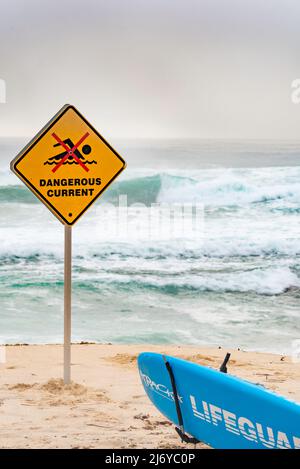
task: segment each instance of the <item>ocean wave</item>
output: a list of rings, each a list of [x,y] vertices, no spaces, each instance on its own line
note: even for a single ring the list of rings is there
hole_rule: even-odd
[[[159,173],[134,176],[134,171],[128,176],[115,182],[103,195],[103,200],[112,203],[117,203],[120,195],[127,195],[128,204],[142,203],[148,206],[154,203],[202,203],[208,206],[225,207],[237,207],[252,204],[280,201],[296,204],[296,208],[292,205],[291,209],[299,208],[300,200],[300,184],[294,176],[299,175],[299,168],[286,168],[286,172],[280,180],[276,171],[269,174],[260,170],[239,170],[225,169],[221,172],[217,170],[208,170],[188,176],[186,172],[171,173]],[[26,187],[18,185],[1,185],[0,190],[0,202],[25,203],[38,203],[38,199],[33,196]]]
[[[226,175],[225,171],[223,175],[219,175],[209,180],[198,181],[185,178],[179,182],[168,176],[163,176],[161,190],[158,196],[158,202],[179,203],[202,203],[208,206],[215,206],[219,207],[230,206],[240,206],[261,203],[266,203],[278,200],[292,200],[300,203],[300,183],[286,184],[275,184],[270,181],[268,183],[260,181],[248,181],[246,175],[237,177],[230,172]]]
[[[258,269],[254,269],[250,271],[246,271],[226,273],[218,273],[190,276],[186,278],[155,278],[148,276],[131,276],[127,279],[121,276],[117,279],[112,279],[111,281],[121,286],[126,286],[130,288],[140,287],[148,289],[153,288],[171,294],[176,294],[184,291],[211,292],[226,293],[224,292],[241,293],[255,293],[265,295],[276,295],[281,294],[291,289],[300,287],[300,278],[287,267],[279,267],[281,268]]]
[[[140,274],[132,272],[112,272],[103,270],[96,275],[91,274],[82,276],[77,272],[73,280],[73,290],[86,290],[92,292],[100,291],[105,292],[115,290],[124,290],[133,292],[137,290],[156,290],[162,293],[174,295],[185,293],[203,293],[207,292],[222,293],[254,293],[260,295],[279,295],[290,290],[300,289],[300,279],[289,267],[281,266],[282,267],[257,268],[227,272],[209,271],[191,274],[161,275],[157,272]],[[50,288],[63,287],[62,279],[49,278],[42,281],[39,277],[33,278],[27,278],[11,281],[10,288],[24,289],[33,287],[38,288],[45,287]]]
[[[37,199],[29,189],[24,186],[14,185],[9,185],[5,186],[0,186],[0,203],[21,203],[32,204],[39,203],[38,199]]]
[[[186,260],[232,258],[239,258],[242,263],[243,258],[259,257],[264,258],[292,258],[296,263],[296,259],[300,254],[300,238],[273,238],[267,237],[261,238],[257,237],[249,238],[227,238],[205,239],[201,242],[194,240],[147,241],[141,240],[132,242],[124,241],[110,241],[108,235],[107,240],[99,241],[90,233],[79,230],[74,237],[74,244],[73,255],[74,259],[97,260],[110,259],[121,259],[162,260],[171,259]],[[32,230],[24,228],[22,234],[16,229],[14,238],[11,230],[0,230],[0,264],[6,263],[31,262],[53,261],[63,258],[63,238],[62,233],[54,234],[50,230],[41,237],[39,233],[35,236]]]

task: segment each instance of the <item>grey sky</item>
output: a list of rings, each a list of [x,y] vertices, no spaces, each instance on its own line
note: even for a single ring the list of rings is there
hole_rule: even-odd
[[[0,104],[0,136],[24,135],[31,136],[65,103],[73,103],[107,138],[128,137],[271,138],[283,138],[298,139],[300,131],[300,106],[290,103],[291,81],[300,76],[300,2],[296,0],[40,0],[0,0],[0,77],[7,82],[7,104]]]

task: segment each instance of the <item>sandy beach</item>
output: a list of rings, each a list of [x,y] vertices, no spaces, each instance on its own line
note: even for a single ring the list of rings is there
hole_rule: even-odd
[[[1,448],[180,448],[185,446],[180,443],[173,426],[157,411],[146,396],[140,382],[136,364],[136,356],[143,351],[154,351],[166,353],[194,361],[207,366],[218,367],[227,351],[232,354],[229,364],[229,372],[237,376],[259,383],[293,400],[300,401],[300,364],[292,362],[291,358],[279,355],[213,348],[200,348],[188,346],[172,346],[79,344],[72,347],[72,385],[64,386],[62,381],[63,351],[61,345],[25,345],[7,346],[6,351],[6,363],[0,365],[0,388]],[[207,446],[199,444],[199,449]]]

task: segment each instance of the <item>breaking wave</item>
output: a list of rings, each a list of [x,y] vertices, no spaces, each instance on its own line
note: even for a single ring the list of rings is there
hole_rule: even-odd
[[[268,176],[268,172],[260,169],[256,174],[255,170],[213,170],[205,170],[192,176],[188,176],[182,173],[156,173],[136,176],[129,179],[121,179],[105,192],[104,199],[110,202],[117,202],[119,195],[127,195],[128,203],[142,203],[148,206],[154,203],[202,203],[208,206],[225,207],[237,207],[262,203],[267,205],[273,202],[283,201],[292,204],[300,205],[300,186],[299,182],[300,174],[299,167],[284,169],[281,177],[277,167],[278,176],[274,179]],[[14,184],[0,186],[0,201],[14,203],[20,202],[33,203],[38,202],[24,186]],[[284,207],[285,210],[298,210],[299,206]]]

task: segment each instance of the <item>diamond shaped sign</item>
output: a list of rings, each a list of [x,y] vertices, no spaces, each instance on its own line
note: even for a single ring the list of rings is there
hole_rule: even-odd
[[[11,163],[11,169],[52,212],[64,224],[73,225],[79,218],[95,201],[118,175],[125,169],[126,164],[122,157],[118,154],[77,110],[73,105],[65,105],[54,117],[18,155]]]

